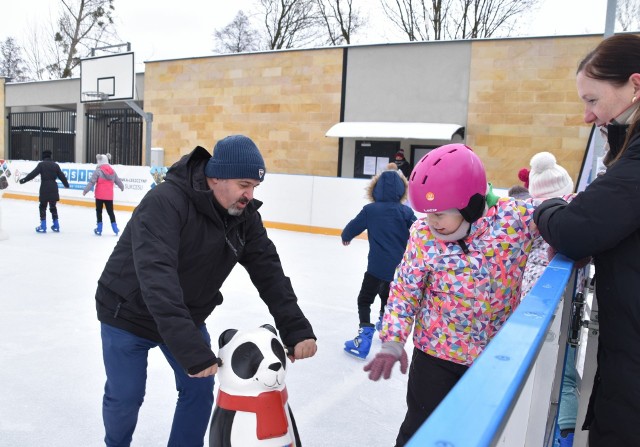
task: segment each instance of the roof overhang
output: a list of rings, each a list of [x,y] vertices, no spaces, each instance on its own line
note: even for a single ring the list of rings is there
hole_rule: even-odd
[[[416,139],[427,140],[439,140],[450,141],[456,136],[463,140],[465,128],[461,125],[448,123],[392,122],[341,122],[332,126],[326,133],[326,137],[353,138],[364,138],[368,139],[381,138]]]

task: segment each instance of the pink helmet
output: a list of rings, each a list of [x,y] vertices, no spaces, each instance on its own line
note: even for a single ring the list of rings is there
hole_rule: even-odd
[[[427,153],[415,166],[410,176],[408,193],[410,202],[416,211],[424,213],[440,212],[454,208],[460,210],[465,219],[471,223],[482,215],[487,188],[486,174],[483,164],[471,148],[463,144],[456,143],[442,146]]]

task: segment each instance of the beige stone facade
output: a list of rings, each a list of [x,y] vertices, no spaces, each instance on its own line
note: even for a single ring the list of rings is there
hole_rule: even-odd
[[[6,120],[2,119],[0,122],[0,159],[5,159],[5,134]],[[0,77],[0,104],[2,108],[3,113],[5,110],[4,103],[5,105],[5,78]],[[4,112],[2,116],[6,115]]]
[[[168,167],[199,144],[210,151],[217,140],[231,134],[246,134],[256,141],[266,159],[268,172],[322,176],[352,175],[353,166],[341,151],[339,139],[325,137],[326,132],[345,115],[347,121],[415,121],[440,122],[441,117],[420,115],[420,108],[442,103],[460,112],[459,124],[466,126],[465,141],[478,152],[485,163],[490,181],[497,187],[506,188],[519,183],[517,173],[538,151],[550,151],[577,181],[591,127],[583,122],[583,105],[576,92],[575,71],[579,60],[602,40],[601,35],[473,40],[453,44],[449,42],[417,42],[409,44],[279,51],[145,62],[143,110],[153,114],[151,146],[164,148],[164,162]],[[37,89],[48,89],[48,83],[13,85],[0,78],[0,103],[12,108],[31,105],[42,96]],[[437,72],[406,58],[408,54],[428,59],[442,54],[454,56],[441,62],[469,75],[462,84],[431,79]],[[382,114],[376,112],[385,101],[401,104],[401,111]],[[0,126],[0,155],[7,155],[6,119]],[[393,70],[376,70],[382,65],[389,65],[390,54],[402,63]],[[26,92],[24,103],[16,102],[16,92]],[[47,92],[57,102],[66,102],[53,94],[58,90]],[[423,90],[439,86],[438,94]],[[395,88],[405,93],[398,99],[394,94]],[[80,136],[76,144],[81,146],[85,143]],[[420,93],[412,96],[406,91]]]
[[[338,163],[338,140],[325,138],[326,131],[340,119],[343,49],[334,48],[317,50],[277,52],[152,62],[145,64],[145,111],[154,114],[152,146],[165,148],[165,164],[169,165],[199,144],[210,150],[218,139],[231,134],[244,134],[251,137],[260,147],[270,172],[327,176],[336,176]]]
[[[549,151],[555,155],[559,163],[565,167],[575,181],[578,176],[591,127],[583,122],[583,105],[576,92],[575,74],[578,63],[601,40],[601,36],[583,36],[571,38],[563,37],[474,41],[472,47],[469,105],[467,128],[467,144],[477,151],[485,163],[490,181],[499,186],[506,187],[520,183],[517,176],[518,170],[523,167],[528,167],[530,158],[539,151]]]

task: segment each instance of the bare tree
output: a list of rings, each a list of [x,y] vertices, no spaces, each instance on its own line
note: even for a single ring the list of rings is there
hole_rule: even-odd
[[[457,0],[455,11],[450,17],[454,18],[446,29],[448,36],[453,39],[484,38],[488,38],[493,36],[501,30],[503,35],[509,36],[514,27],[516,19],[524,13],[531,10],[538,5],[539,0]]]
[[[228,25],[221,29],[213,31],[216,44],[215,52],[222,53],[239,53],[251,51],[256,51],[260,49],[259,40],[260,42],[260,36],[257,30],[253,29],[246,15],[241,9],[234,19]]]
[[[509,35],[513,29],[518,17],[537,6],[540,0],[430,0],[380,0],[385,15],[401,30],[406,34],[410,41],[427,40],[482,38],[491,37],[498,33]]]
[[[118,38],[114,28],[113,17],[114,8],[113,4],[114,0],[60,0],[61,6],[60,16],[57,21],[57,28],[53,37],[58,49],[57,54],[52,54],[53,59],[48,68],[53,77],[63,78],[72,77],[74,68],[78,66],[82,57],[90,56],[92,48],[111,45],[116,42]]]
[[[342,5],[340,0],[316,0],[316,3],[321,21],[326,29],[328,34],[328,43],[332,45],[351,44],[351,36],[356,32],[364,25],[364,21],[359,11],[355,10],[353,6],[353,0],[342,0]]]
[[[420,19],[421,15],[417,12],[421,3],[424,5],[424,1],[416,0],[381,0],[381,6],[386,16],[390,19],[392,23],[406,34],[409,41],[429,40],[428,28],[422,30],[428,23],[421,23]]]
[[[26,67],[30,78],[34,80],[45,80],[53,78],[47,68],[53,59],[50,55],[56,55],[58,52],[58,48],[55,42],[51,37],[55,33],[53,25],[56,20],[50,20],[47,22],[38,22],[33,20],[29,20],[25,29],[24,41],[22,45]]]
[[[318,19],[315,0],[260,0],[267,39],[267,48],[272,49],[278,49],[299,47],[308,45],[319,39]]]
[[[640,0],[618,0],[616,10],[616,22],[620,25],[620,31],[631,31],[640,29]]]
[[[9,78],[14,81],[24,81],[29,80],[26,74],[26,69],[22,55],[22,48],[16,43],[15,39],[11,37],[7,37],[5,41],[0,44],[0,75]]]

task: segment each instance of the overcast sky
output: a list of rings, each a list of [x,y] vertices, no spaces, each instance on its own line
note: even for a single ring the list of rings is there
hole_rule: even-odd
[[[177,1],[159,0],[115,0],[116,22],[118,32],[124,42],[131,42],[138,67],[144,60],[158,60],[210,55],[214,46],[213,31],[228,24],[241,8],[250,16],[254,0],[181,0]],[[604,30],[607,0],[541,0],[541,6],[537,12],[521,21],[524,30],[528,30],[530,35],[554,35],[600,33]],[[35,23],[47,22],[60,5],[59,0],[13,0],[5,5],[0,16],[0,40],[12,36],[20,42],[24,37],[25,31]],[[370,35],[357,37],[356,43],[369,43],[389,41],[394,33],[380,26],[380,14],[375,12],[377,8],[372,7],[368,12]],[[379,4],[377,0],[366,0],[375,7]]]

